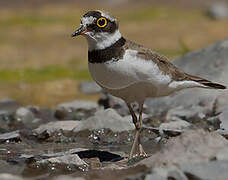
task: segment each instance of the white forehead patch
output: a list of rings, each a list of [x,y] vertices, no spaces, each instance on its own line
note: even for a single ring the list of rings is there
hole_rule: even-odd
[[[99,13],[100,11],[101,15],[101,16],[105,17],[111,21],[113,22],[117,20],[116,19],[110,16],[108,13],[98,10]]]
[[[83,25],[85,25],[92,24],[95,19],[96,21],[96,18],[92,16],[88,16],[90,17],[82,17],[81,20]]]

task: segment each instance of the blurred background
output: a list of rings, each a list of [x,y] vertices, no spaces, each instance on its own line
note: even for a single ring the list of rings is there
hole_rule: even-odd
[[[175,59],[191,51],[199,49],[228,36],[228,10],[227,5],[228,1],[208,0],[143,0],[139,1],[135,0],[86,0],[82,1],[76,0],[4,0],[0,0],[0,98],[4,98],[8,97],[13,98],[26,105],[31,104],[46,107],[54,107],[60,102],[74,100],[72,99],[97,100],[99,95],[85,95],[78,90],[78,86],[81,82],[91,80],[87,66],[87,45],[86,40],[82,37],[72,39],[71,34],[79,25],[81,16],[89,10],[95,9],[99,9],[107,11],[114,16],[118,18],[121,32],[125,38],[133,40],[165,55],[171,59]]]

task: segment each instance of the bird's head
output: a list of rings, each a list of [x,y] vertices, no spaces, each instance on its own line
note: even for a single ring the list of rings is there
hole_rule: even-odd
[[[122,37],[119,31],[118,26],[118,21],[107,13],[102,11],[97,10],[95,11],[90,11],[83,15],[81,19],[81,21],[80,28],[75,31],[72,35],[72,38],[76,36],[81,35],[85,36],[88,42],[88,45],[89,51],[103,49],[112,45],[113,44]]]

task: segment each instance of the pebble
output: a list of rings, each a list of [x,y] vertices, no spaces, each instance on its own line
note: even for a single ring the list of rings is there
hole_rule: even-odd
[[[20,132],[19,130],[15,130],[17,131],[13,131],[8,133],[0,134],[0,143],[6,142],[7,140],[10,141],[17,141],[15,142],[21,141]]]

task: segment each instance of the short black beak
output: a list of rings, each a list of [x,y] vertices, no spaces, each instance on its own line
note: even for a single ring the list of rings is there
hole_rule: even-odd
[[[86,28],[82,26],[73,33],[72,34],[71,36],[74,37],[80,35],[82,35],[87,32]]]

